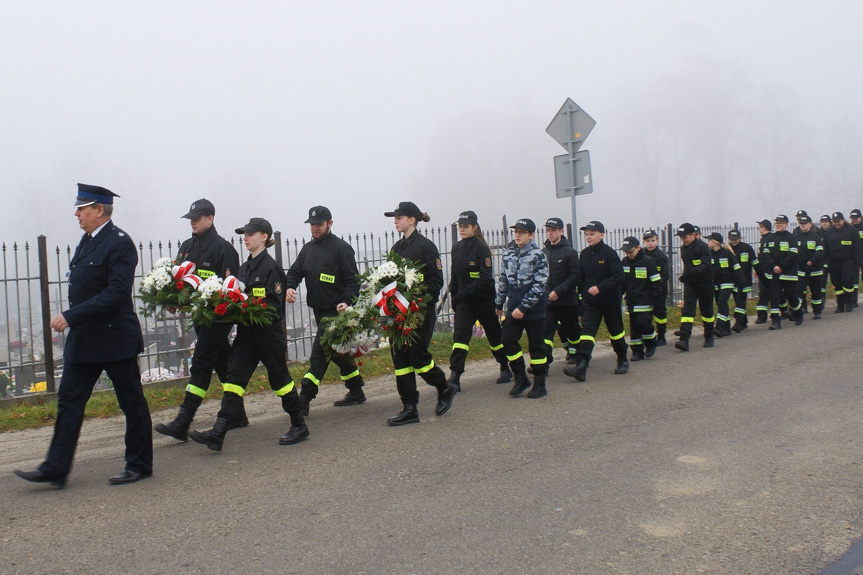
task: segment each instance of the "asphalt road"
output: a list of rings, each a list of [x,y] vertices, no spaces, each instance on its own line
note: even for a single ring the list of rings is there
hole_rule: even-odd
[[[13,478],[13,467],[31,468],[46,451],[50,429],[0,435],[0,569],[5,573],[240,573],[451,574],[465,573],[682,574],[810,574],[835,563],[863,533],[863,419],[861,415],[861,313],[857,311],[768,332],[766,324],[719,341],[712,350],[701,349],[698,337],[689,354],[662,347],[653,359],[633,364],[629,374],[616,377],[608,348],[598,351],[584,384],[563,376],[561,360],[552,365],[548,397],[538,400],[508,398],[508,386],[494,385],[495,363],[470,364],[452,411],[441,418],[433,416],[434,390],[422,389],[421,424],[389,429],[384,420],[400,407],[392,379],[369,382],[366,405],[335,409],[330,402],[344,391],[330,385],[312,405],[310,441],[284,448],[276,442],[289,424],[274,396],[249,397],[250,427],[229,433],[224,451],[216,454],[197,444],[157,439],[155,477],[130,486],[109,486],[106,478],[122,469],[121,420],[88,422],[67,489],[58,492]],[[209,404],[196,422],[199,429],[209,428],[216,406]],[[174,412],[154,414],[154,422],[169,419]]]

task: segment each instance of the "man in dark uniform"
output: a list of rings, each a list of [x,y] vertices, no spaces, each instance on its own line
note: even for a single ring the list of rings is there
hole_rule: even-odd
[[[681,239],[681,259],[683,263],[683,272],[679,279],[684,288],[684,298],[680,321],[679,340],[675,345],[678,350],[689,351],[689,343],[695,318],[696,306],[700,309],[704,333],[704,347],[713,347],[714,343],[713,329],[714,325],[714,290],[712,260],[710,249],[703,241],[697,238],[696,227],[689,223],[682,223],[675,234]]]
[[[797,291],[801,304],[801,309],[805,307],[806,291],[807,287],[809,288],[813,319],[820,319],[823,306],[822,278],[824,274],[823,268],[824,254],[821,237],[816,233],[811,219],[807,216],[799,217],[800,227],[794,231],[800,230],[797,235],[798,243],[798,276]]]
[[[737,229],[733,229],[728,232],[728,239],[741,268],[742,282],[740,286],[736,286],[733,290],[735,305],[734,315],[736,324],[731,328],[734,333],[739,333],[748,328],[747,300],[752,290],[752,272],[760,263],[753,247],[747,243],[742,241],[741,232]]]
[[[859,209],[852,209],[849,215],[851,225],[857,230],[860,236],[862,242],[863,240],[863,212]],[[861,266],[854,284],[854,290],[850,298],[851,309],[858,307],[859,283],[860,274],[863,274],[863,266]]]
[[[143,340],[132,297],[132,289],[139,254],[133,240],[111,222],[114,193],[102,187],[79,184],[75,212],[80,226],[86,233],[75,250],[68,275],[69,309],[53,318],[50,325],[58,333],[70,328],[64,351],[64,367],[58,394],[58,406],[54,435],[45,461],[34,471],[15,470],[16,475],[26,480],[62,488],[70,471],[84,416],[86,404],[101,373],[105,371],[113,384],[118,402],[126,417],[125,450],[126,470],[108,479],[111,484],[131,483],[152,476],[153,466],[152,427],[148,405],[142,390],[137,356],[143,349]]]
[[[658,246],[658,234],[653,230],[649,230],[643,233],[643,242],[645,255],[651,258],[656,262],[660,278],[660,285],[663,291],[662,301],[656,305],[653,311],[653,315],[656,325],[656,342],[657,346],[662,346],[666,345],[666,341],[665,334],[667,330],[667,306],[669,289],[670,271],[669,261],[667,256],[663,250]]]
[[[287,273],[286,303],[294,303],[297,299],[297,287],[305,278],[307,303],[312,309],[317,327],[309,361],[309,369],[302,378],[300,398],[304,415],[308,415],[309,404],[316,397],[320,383],[330,363],[320,343],[323,330],[321,323],[324,318],[335,316],[352,304],[359,294],[358,271],[353,248],[345,241],[330,232],[333,222],[330,210],[323,206],[314,206],[309,211],[309,218],[304,222],[310,224],[312,241],[304,245]],[[335,364],[339,367],[341,378],[348,391],[344,398],[335,401],[334,406],[347,406],[358,405],[366,401],[362,387],[364,382],[354,361],[350,356],[340,356],[329,350]]]
[[[767,322],[770,309],[770,296],[771,282],[774,281],[773,274],[774,263],[770,254],[768,248],[772,235],[772,225],[769,220],[765,219],[755,223],[757,223],[760,236],[758,255],[758,264],[753,266],[759,281],[759,296],[756,307],[757,317],[755,324],[763,324]]]
[[[857,282],[858,268],[863,262],[863,243],[857,230],[846,222],[841,212],[835,212],[832,216],[833,227],[824,233],[823,246],[827,259],[831,283],[833,283],[837,306],[834,313],[840,313],[853,311],[851,296],[854,290],[853,285]]]
[[[189,383],[186,388],[184,401],[173,422],[156,424],[155,429],[158,433],[172,437],[180,441],[187,441],[189,427],[210,386],[213,370],[217,374],[221,382],[225,382],[230,346],[229,336],[233,328],[233,323],[214,323],[210,326],[194,326],[197,338],[191,362]],[[190,220],[193,235],[181,245],[176,258],[177,264],[192,262],[196,265],[195,274],[204,279],[214,275],[224,278],[236,273],[239,267],[239,257],[235,248],[217,232],[213,224],[215,212],[213,204],[208,199],[201,199],[192,203],[188,212],[182,217]],[[248,420],[241,400],[235,417],[230,424],[230,429],[248,426]]]
[[[774,219],[775,229],[768,243],[768,250],[773,266],[772,271],[774,275],[770,293],[771,321],[770,330],[781,329],[781,321],[780,306],[783,300],[787,303],[790,315],[797,326],[803,323],[803,311],[797,296],[798,268],[798,243],[792,233],[787,230],[788,222],[788,217],[781,214]]]
[[[561,218],[551,217],[545,223],[547,239],[542,250],[547,256],[549,268],[549,276],[544,296],[547,300],[543,328],[543,334],[549,366],[552,361],[553,339],[555,331],[559,333],[561,341],[567,351],[567,363],[574,363],[576,350],[581,334],[581,327],[579,323],[577,285],[579,270],[578,254],[563,233],[564,224]]]

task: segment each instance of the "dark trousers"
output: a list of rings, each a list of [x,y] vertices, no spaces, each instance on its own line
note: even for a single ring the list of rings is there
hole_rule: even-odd
[[[530,363],[536,376],[547,373],[547,367],[546,346],[543,340],[543,318],[526,320],[522,319],[516,319],[511,316],[507,316],[502,323],[502,333],[503,349],[512,371],[516,373],[525,373],[525,363],[521,347],[519,342],[523,332],[526,332],[528,340],[528,349],[530,356]]]
[[[286,362],[286,334],[282,323],[277,321],[266,327],[238,326],[237,335],[232,346],[227,368],[226,379],[223,383],[224,394],[219,415],[231,418],[237,415],[238,399],[243,396],[250,379],[259,363],[263,363],[267,371],[269,383],[275,394],[281,398],[285,411],[292,414],[299,414],[301,409],[297,392]]]
[[[403,403],[407,405],[417,405],[419,398],[416,381],[417,373],[428,384],[436,387],[439,391],[445,389],[447,385],[447,378],[443,371],[435,365],[434,360],[428,349],[432,338],[436,321],[436,301],[431,301],[428,305],[424,322],[415,332],[418,337],[409,346],[398,349],[394,346],[390,346],[398,391]]]
[[[575,353],[575,349],[579,342],[581,334],[581,326],[579,322],[577,306],[551,306],[547,305],[543,325],[543,337],[546,348],[546,357],[551,358],[553,347],[553,339],[555,331],[558,332],[561,342],[567,349],[569,353]]]
[[[667,311],[668,291],[667,282],[663,289],[662,303],[653,307],[653,316],[656,323],[656,330],[658,335],[662,335],[666,333],[667,323]]]
[[[779,317],[780,313],[780,309],[784,301],[792,311],[796,311],[800,309],[800,303],[797,294],[797,280],[786,280],[773,278],[775,280],[771,282],[770,301],[770,311],[771,317]]]
[[[229,337],[234,324],[220,324],[216,323],[209,327],[201,326],[194,326],[197,339],[192,357],[189,382],[186,388],[186,392],[202,398],[205,396],[210,385],[213,371],[215,371],[221,382],[225,381],[226,374],[231,347]]]
[[[653,326],[653,313],[648,311],[646,312],[637,312],[629,310],[630,328],[630,338],[629,345],[635,355],[642,353],[645,345],[652,345],[656,337],[657,333]]]
[[[481,301],[459,302],[454,309],[455,313],[452,350],[450,358],[450,371],[463,374],[474,325],[478,321],[484,330],[488,343],[497,362],[503,366],[507,365],[507,360],[503,350],[500,320],[496,314],[493,300]]]
[[[770,296],[771,284],[774,280],[770,278],[763,277],[759,277],[759,297],[757,302],[756,309],[759,318],[763,318],[766,319],[770,310]]]
[[[699,284],[693,284],[685,283],[684,288],[684,300],[681,312],[680,327],[681,337],[688,339],[691,335],[695,317],[696,307],[700,309],[705,338],[713,335],[714,315],[714,285],[705,283]]]
[[[806,295],[807,287],[809,290],[809,297],[813,312],[820,312],[823,308],[823,272],[816,275],[803,275],[798,277],[797,288],[797,294],[802,306],[805,306]]]
[[[719,288],[719,286],[714,286],[714,292],[716,303],[716,320],[718,324],[720,321],[722,325],[727,326],[730,322],[731,313],[730,315],[729,299],[732,298],[733,288]]]
[[[324,318],[339,315],[336,310],[313,309],[315,320],[318,327],[312,346],[309,362],[309,369],[303,377],[301,385],[303,395],[311,399],[316,397],[320,383],[324,376],[330,363],[320,343],[323,330],[321,323]],[[338,366],[341,378],[348,390],[354,391],[360,389],[365,385],[353,358],[345,355],[339,355],[332,352],[332,362]]]
[[[853,303],[855,291],[854,287],[857,282],[858,268],[856,262],[851,258],[843,260],[828,260],[828,266],[830,278],[835,290],[837,305],[844,305]]]
[[[576,354],[577,358],[583,359],[589,362],[595,345],[595,337],[601,323],[604,319],[614,351],[620,359],[625,359],[628,347],[625,340],[625,333],[620,302],[619,298],[616,302],[598,304],[585,302],[582,314],[582,333]]]
[[[112,381],[119,405],[126,417],[125,446],[126,470],[144,474],[152,474],[153,464],[152,425],[148,406],[142,388],[137,358],[133,357],[125,360],[99,363],[65,363],[58,393],[58,407],[54,433],[45,461],[39,466],[39,470],[56,480],[63,480],[70,472],[83,421],[86,404],[103,369]]]
[[[737,287],[733,289],[733,294],[735,306],[734,313],[735,322],[744,325],[748,325],[747,310],[747,302],[749,293],[752,291],[752,286],[746,286],[741,288]]]

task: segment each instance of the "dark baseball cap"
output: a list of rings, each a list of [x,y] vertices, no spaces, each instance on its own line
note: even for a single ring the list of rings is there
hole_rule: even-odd
[[[696,233],[696,228],[692,224],[687,222],[680,225],[676,231],[675,235],[680,237],[695,233]]]
[[[563,229],[564,228],[564,224],[561,218],[552,217],[547,219],[545,223],[545,227],[550,227],[554,228]]]
[[[644,232],[642,238],[643,240],[648,239],[654,237],[658,237],[658,236],[657,232],[651,229]]]
[[[620,250],[628,253],[629,252],[640,246],[640,244],[637,238],[632,236],[624,238],[623,242],[620,248]]]
[[[235,233],[240,234],[259,232],[266,233],[270,239],[273,237],[273,232],[271,224],[265,218],[251,218],[248,223],[244,226],[235,230]]]
[[[798,220],[799,224],[808,224],[812,223],[812,219],[807,215],[802,215],[804,216],[800,216]]]
[[[415,203],[407,201],[405,202],[400,202],[398,207],[393,211],[383,213],[386,217],[405,216],[413,217],[418,219],[422,216],[422,212]]]
[[[844,215],[840,212],[837,211],[832,214],[832,220],[836,221],[841,220],[845,220]]]
[[[469,210],[467,210],[460,213],[458,218],[457,223],[464,224],[478,224],[478,218],[476,212]]]
[[[303,223],[310,223],[317,224],[332,221],[332,215],[329,209],[324,206],[315,206],[309,209],[309,218]]]
[[[192,203],[189,209],[189,212],[182,216],[182,218],[192,219],[196,219],[206,215],[215,215],[215,206],[208,200],[202,198]]]
[[[95,203],[108,204],[113,204],[113,198],[120,196],[102,187],[78,183],[77,186],[78,187],[76,201],[73,207],[82,207],[91,205]]]
[[[850,212],[849,216],[852,218],[858,218],[863,217],[863,214],[860,209],[854,209]]]
[[[584,226],[579,229],[582,231],[594,231],[602,233],[605,233],[605,227],[601,222],[597,221],[590,221]]]
[[[779,223],[788,223],[789,221],[789,217],[783,214],[779,214],[774,218],[774,222]]]
[[[535,223],[531,220],[526,218],[523,218],[516,221],[515,224],[511,225],[510,228],[517,229],[521,229],[526,230],[531,233],[534,233],[536,229]]]
[[[733,229],[728,232],[728,238],[729,240],[736,239],[740,239],[741,235],[740,231],[736,229]]]
[[[830,215],[826,214],[825,214],[820,217],[820,221],[831,221],[831,219]]]
[[[756,224],[768,230],[772,230],[772,224],[769,220],[765,219],[762,220],[757,222],[756,223]]]
[[[694,232],[697,234],[701,234],[701,228],[697,225],[693,225]]]
[[[718,242],[721,243],[723,242],[723,235],[717,232],[711,232],[707,237],[708,240],[713,240]]]
[[[796,217],[799,218],[804,216],[808,216],[808,213],[804,210],[798,210],[796,214]]]

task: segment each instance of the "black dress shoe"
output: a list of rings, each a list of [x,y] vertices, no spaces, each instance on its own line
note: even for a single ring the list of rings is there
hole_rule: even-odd
[[[435,410],[435,414],[438,416],[443,416],[451,408],[455,394],[459,391],[453,383],[448,383],[446,388],[438,391],[438,401]]]
[[[333,401],[333,406],[350,406],[362,404],[367,400],[362,389],[355,391],[348,391],[342,399]]]
[[[397,414],[387,419],[387,424],[391,426],[399,426],[407,424],[416,423],[420,422],[417,409],[415,404],[404,404],[402,410]]]
[[[54,479],[43,472],[38,470],[28,471],[23,471],[15,469],[14,474],[18,477],[30,482],[39,483],[49,483],[53,488],[61,489],[65,487],[65,479]]]
[[[151,477],[153,473],[140,473],[129,470],[124,470],[124,471],[109,478],[109,483],[114,484],[124,484],[133,483],[143,479]]]

